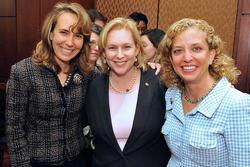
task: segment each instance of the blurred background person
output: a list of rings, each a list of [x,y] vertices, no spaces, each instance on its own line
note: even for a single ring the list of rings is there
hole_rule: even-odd
[[[160,55],[158,51],[158,47],[160,42],[164,36],[165,34],[165,32],[160,29],[154,28],[155,29],[150,29],[146,30],[141,33],[141,38],[143,46],[144,53],[145,57],[145,61],[148,62],[159,63],[160,57]]]
[[[166,93],[165,97],[166,101],[166,120],[162,132],[171,151],[172,155],[167,167],[185,166],[242,166],[250,166],[250,95],[239,91],[234,88],[232,84],[236,83],[239,72],[235,66],[232,58],[225,53],[223,41],[215,33],[214,28],[204,21],[200,20],[186,18],[176,22],[171,25],[161,43],[162,52],[162,79],[169,88]]]
[[[87,11],[89,15],[92,22],[93,23],[98,25],[102,27],[104,27],[108,20],[108,18],[102,14],[102,13],[95,9],[90,9]]]
[[[84,137],[82,131],[83,126],[81,117],[85,100],[85,95],[89,79],[88,75],[90,74],[91,68],[87,61],[89,36],[90,36],[91,22],[87,13],[83,7],[76,3],[57,3],[51,12],[47,15],[42,27],[41,40],[37,45],[32,56],[21,61],[12,66],[10,77],[7,84],[6,101],[6,114],[7,128],[6,132],[11,164],[12,167],[31,166],[65,166],[84,167],[86,162],[84,152]]]
[[[92,24],[91,34],[90,36],[90,40],[89,44],[90,48],[88,59],[89,63],[91,63],[96,70],[99,70],[100,66],[97,62],[97,61],[99,57],[99,51],[98,44],[99,36],[102,30],[102,27],[96,24]]]
[[[137,26],[138,29],[140,33],[146,30],[147,28],[148,23],[148,19],[146,15],[140,12],[134,12],[130,14],[129,17],[130,18],[136,22]]]

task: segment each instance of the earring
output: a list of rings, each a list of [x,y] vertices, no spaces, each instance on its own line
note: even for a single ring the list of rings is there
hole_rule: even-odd
[[[106,64],[106,62],[107,64],[106,59],[104,56],[103,63]]]

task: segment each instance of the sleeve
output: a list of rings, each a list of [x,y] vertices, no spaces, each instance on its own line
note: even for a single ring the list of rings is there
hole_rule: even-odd
[[[24,74],[20,68],[18,70],[17,65],[13,65],[11,69],[10,77],[7,83],[6,92],[6,129],[7,141],[10,157],[11,162],[11,166],[16,167],[23,167],[30,166],[30,162],[29,149],[27,138],[25,131],[25,121],[26,121],[25,117],[27,113],[28,103],[28,89],[25,83],[27,79]]]
[[[228,116],[229,120],[227,122],[227,126],[225,134],[226,143],[229,154],[229,166],[233,167],[244,166],[250,166],[250,96],[245,94],[244,93],[244,97],[236,101],[234,101],[230,107],[231,109],[231,113],[228,113],[229,117]],[[236,96],[240,97],[240,94]]]

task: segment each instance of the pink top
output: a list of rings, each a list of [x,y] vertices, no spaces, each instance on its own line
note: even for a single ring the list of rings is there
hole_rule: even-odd
[[[122,150],[123,150],[128,139],[131,131],[132,130],[133,122],[135,114],[136,107],[139,89],[139,81],[138,83],[137,81],[132,90],[126,93],[118,93],[111,90],[109,90],[109,101],[111,117],[113,130],[114,134],[121,149]]]

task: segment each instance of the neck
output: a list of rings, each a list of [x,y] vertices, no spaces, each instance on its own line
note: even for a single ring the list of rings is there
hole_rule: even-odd
[[[120,93],[124,93],[128,92],[132,89],[135,84],[137,79],[138,73],[139,70],[136,68],[134,67],[125,75],[120,76],[115,74],[115,73],[111,71],[110,73],[109,80],[110,88],[114,91]]]
[[[59,73],[68,74],[69,74],[71,66],[70,66],[69,62],[65,62],[61,61],[56,58],[56,61],[61,70],[60,71]]]

